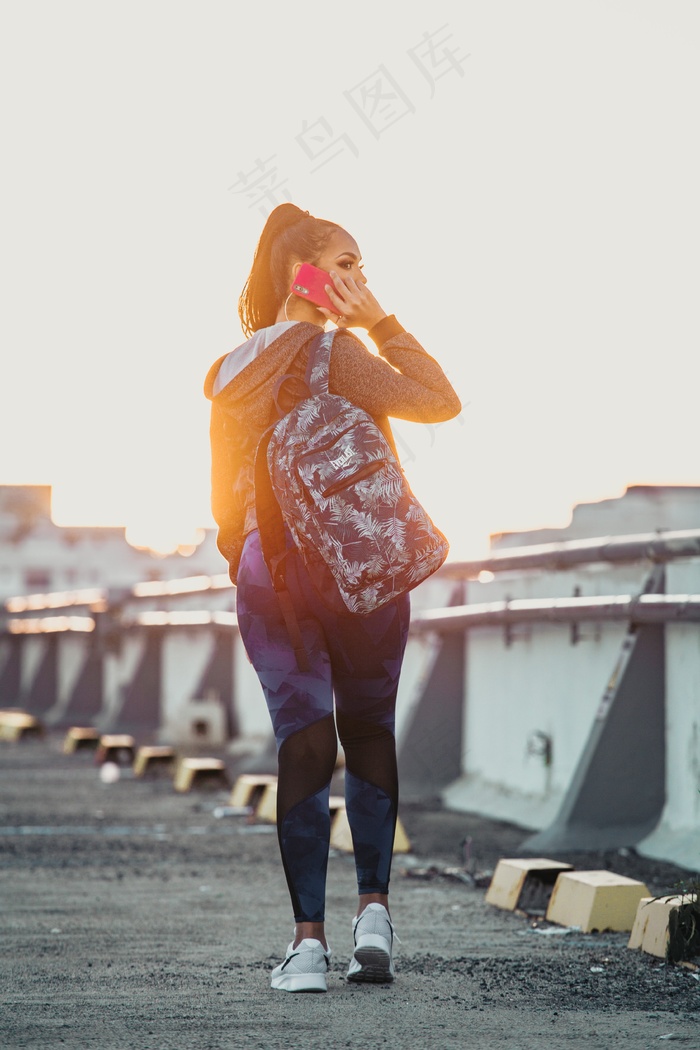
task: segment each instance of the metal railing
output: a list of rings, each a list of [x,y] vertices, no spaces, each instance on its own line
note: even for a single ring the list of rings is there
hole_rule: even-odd
[[[415,630],[462,631],[472,628],[490,626],[509,626],[522,623],[626,622],[635,625],[641,624],[679,622],[700,622],[700,594],[659,595],[643,593],[638,595],[621,595],[541,599],[518,599],[487,603],[479,603],[417,613],[410,623]]]
[[[549,570],[561,570],[582,564],[631,562],[645,560],[658,564],[680,558],[700,556],[700,529],[647,533],[567,541],[499,550],[481,559],[464,561],[449,562],[441,568],[440,574],[449,578],[462,579],[478,578],[481,572],[497,573],[509,570],[520,570],[534,568]]]
[[[70,630],[90,631],[94,628],[93,614],[106,613],[130,626],[156,624],[212,623],[210,610],[192,609],[179,615],[167,609],[151,611],[147,616],[127,611],[127,607],[145,600],[163,599],[169,607],[180,599],[234,589],[226,573],[162,581],[147,581],[117,591],[101,588],[11,597],[4,601],[4,623],[0,622],[0,632],[23,633]],[[523,622],[627,621],[633,623],[699,622],[700,618],[700,595],[623,594],[594,597],[507,600],[487,603],[475,603],[414,613],[411,625],[417,630],[462,630],[477,626],[506,625]],[[532,569],[555,571],[586,564],[644,561],[660,565],[676,559],[700,556],[700,529],[577,540],[498,551],[482,559],[446,563],[435,576],[442,579],[477,580],[481,574]],[[235,614],[229,613],[221,621],[235,626]],[[76,615],[79,608],[86,614]]]

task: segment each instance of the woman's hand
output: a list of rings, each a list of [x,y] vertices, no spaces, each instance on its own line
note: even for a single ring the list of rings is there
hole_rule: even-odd
[[[325,289],[337,312],[335,313],[325,308],[318,307],[319,311],[328,319],[332,321],[340,328],[360,327],[368,331],[387,315],[367,286],[365,280],[359,281],[348,275],[344,276],[331,269],[330,273],[334,286],[326,284]]]

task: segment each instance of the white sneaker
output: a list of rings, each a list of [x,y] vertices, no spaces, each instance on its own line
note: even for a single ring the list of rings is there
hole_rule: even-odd
[[[273,969],[271,977],[271,985],[273,989],[295,992],[327,992],[326,976],[329,966],[331,950],[326,948],[316,939],[306,938],[295,948],[290,942],[284,962]]]
[[[393,981],[395,974],[392,957],[393,942],[395,937],[394,928],[386,908],[379,903],[369,903],[359,917],[354,918],[352,923],[355,945],[354,952],[347,975],[348,981],[385,983]]]

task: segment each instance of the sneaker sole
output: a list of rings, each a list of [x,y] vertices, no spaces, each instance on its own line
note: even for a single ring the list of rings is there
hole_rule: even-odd
[[[394,978],[391,967],[391,958],[383,948],[368,946],[356,947],[353,958],[355,962],[359,964],[360,969],[353,972],[348,972],[347,980],[357,982],[386,983],[392,982]]]
[[[272,980],[271,987],[276,990],[281,990],[294,993],[323,993],[327,992],[327,983],[326,976],[322,974],[314,974],[296,975],[290,974]]]

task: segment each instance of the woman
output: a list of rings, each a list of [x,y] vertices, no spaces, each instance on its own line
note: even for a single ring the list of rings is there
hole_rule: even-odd
[[[395,702],[409,622],[409,600],[406,594],[369,615],[337,614],[324,602],[323,583],[311,579],[289,538],[287,582],[311,665],[310,671],[300,672],[262,553],[255,512],[254,460],[260,436],[279,416],[278,402],[287,411],[299,396],[282,377],[304,379],[310,344],[330,320],[338,327],[330,359],[329,388],[371,413],[395,450],[388,416],[432,424],[455,417],[462,406],[440,367],[379,303],[368,288],[357,243],[343,228],[285,203],[269,214],[238,306],[246,342],[212,365],[204,391],[211,400],[212,509],[219,528],[218,543],[237,589],[237,612],[242,641],[260,680],[269,710],[278,748],[277,826],[280,850],[297,926],[285,960],[272,971],[272,987],[293,992],[325,991],[330,952],[324,930],[325,890],[330,830],[329,795],[340,736],[346,763],[346,811],[353,838],[359,898],[353,929],[355,946],[347,978],[356,981],[393,980],[393,927],[388,908],[388,889],[398,802],[398,786],[394,731]],[[312,263],[331,274],[326,290],[333,308],[320,307],[289,292],[293,280],[303,262]],[[363,328],[379,350],[378,357],[347,329]]]

